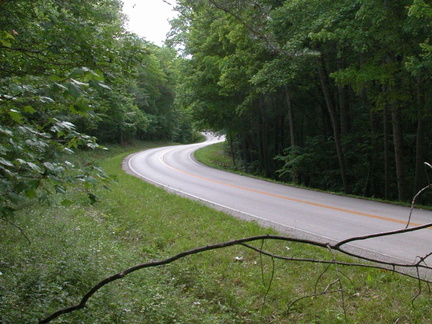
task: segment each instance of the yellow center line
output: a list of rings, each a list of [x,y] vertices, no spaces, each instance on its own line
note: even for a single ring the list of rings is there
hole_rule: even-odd
[[[195,178],[233,188],[272,197],[294,202],[300,203],[332,210],[351,214],[358,215],[381,220],[402,224],[406,225],[408,223],[405,221],[399,220],[383,216],[375,215],[342,208],[327,205],[300,199],[292,198],[285,196],[248,188],[231,184],[216,180],[207,178],[176,168],[167,164],[168,163],[163,162],[166,166],[176,171],[190,176]],[[410,225],[413,226],[419,226],[423,224],[420,224],[411,222]]]

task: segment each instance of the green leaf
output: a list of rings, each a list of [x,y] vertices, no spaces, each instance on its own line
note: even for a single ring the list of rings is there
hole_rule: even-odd
[[[55,118],[52,120],[56,123],[55,124],[51,129],[53,131],[57,131],[57,132],[66,130],[69,131],[73,131],[75,130],[75,126],[73,123],[66,121],[59,121],[59,120]]]
[[[24,106],[23,109],[23,111],[30,114],[34,114],[36,111],[33,107],[26,105],[28,106]]]
[[[24,121],[23,122],[23,117],[21,113],[18,111],[14,109],[11,109],[9,112],[9,116],[17,123],[21,125]]]
[[[43,103],[55,103],[55,101],[51,98],[46,96],[42,96],[38,99]]]
[[[8,192],[6,196],[11,202],[15,204],[23,200],[23,197],[22,196],[17,194],[13,192]]]
[[[0,207],[0,214],[7,217],[9,216],[9,217],[13,215],[15,211],[17,210],[9,207]]]
[[[88,193],[88,198],[89,196],[90,202],[91,204],[95,204],[98,200],[100,198],[96,195],[92,193]]]
[[[10,87],[11,92],[15,94],[20,94],[24,92],[24,88],[21,86],[17,84],[12,84]]]
[[[9,137],[12,137],[13,136],[13,132],[11,130],[4,128],[0,126],[0,134],[3,134]]]
[[[35,190],[31,189],[30,189],[26,191],[25,194],[28,198],[33,199],[37,197],[37,194]]]
[[[8,41],[4,39],[0,39],[0,43],[4,46],[6,47],[10,47],[12,46],[11,42]]]
[[[10,39],[14,40],[15,38],[14,36],[9,33],[5,31],[3,31],[2,34],[1,38],[6,39]]]
[[[64,194],[66,193],[66,190],[64,186],[60,185],[56,185],[55,188],[55,190],[57,193]]]
[[[67,207],[71,206],[73,203],[71,200],[65,199],[61,201],[61,205]]]
[[[69,90],[68,89],[67,87],[57,82],[56,82],[53,84],[54,88],[59,89],[65,91]]]
[[[89,83],[89,85],[96,89],[97,91],[102,92],[105,90],[113,90],[109,86],[100,81],[95,80],[91,80]]]
[[[31,180],[27,182],[29,187],[33,189],[37,189],[38,188],[40,184],[40,180]]]
[[[88,112],[90,109],[91,108],[87,99],[81,98],[79,98],[75,104],[74,107],[76,111],[81,112]]]
[[[74,164],[68,161],[63,162],[66,163],[64,164],[70,168],[74,168],[75,167]]]
[[[5,31],[1,31],[3,32],[0,35],[0,42],[3,46],[8,47],[10,48],[12,45],[11,39],[12,40],[16,39],[9,33]]]
[[[51,75],[49,78],[50,81],[55,82],[59,82],[63,80],[62,78],[57,75]]]
[[[10,167],[13,167],[14,166],[12,162],[5,159],[1,157],[0,158],[0,164]]]
[[[49,171],[53,171],[54,169],[54,165],[52,163],[48,162],[44,162],[43,164]]]
[[[103,73],[100,71],[95,71],[87,67],[83,67],[79,68],[75,68],[70,74],[69,77],[74,78],[86,79],[84,80],[86,81],[95,80],[99,81],[103,81],[104,80]]]
[[[27,164],[30,168],[31,169],[34,171],[39,172],[37,173],[42,173],[42,171],[40,167],[34,163],[30,162],[27,162]]]
[[[80,86],[78,84],[71,82],[67,82],[65,85],[68,90],[70,95],[75,98],[76,98],[80,97],[83,93]]]

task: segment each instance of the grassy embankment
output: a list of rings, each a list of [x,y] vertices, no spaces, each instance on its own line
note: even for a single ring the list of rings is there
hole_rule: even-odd
[[[121,171],[121,162],[128,153],[156,145],[142,142],[139,147],[129,148],[127,152],[115,147],[109,153],[79,154],[75,157],[83,162],[98,160],[107,173],[117,176],[118,182],[111,185],[111,191],[101,190],[97,192],[101,200],[92,206],[78,189],[68,197],[76,203],[69,207],[53,206],[30,206],[11,220],[24,230],[31,244],[11,225],[1,221],[0,238],[0,323],[35,323],[55,310],[77,303],[82,295],[101,279],[140,263],[166,258],[185,250],[220,242],[273,232],[253,223],[241,221],[184,198],[166,192]],[[61,317],[53,323],[338,323],[429,323],[432,318],[430,295],[423,284],[421,292],[417,281],[385,271],[370,270],[274,260],[244,247],[232,247],[187,257],[166,266],[140,270],[103,288],[91,298],[86,308]],[[280,255],[332,260],[333,256],[329,252],[302,245],[283,242],[264,242],[264,249]],[[227,161],[216,145],[211,153],[199,152],[209,159],[217,155],[220,163]],[[319,296],[304,298],[288,308],[295,299],[315,293]],[[327,289],[328,294],[318,295]]]

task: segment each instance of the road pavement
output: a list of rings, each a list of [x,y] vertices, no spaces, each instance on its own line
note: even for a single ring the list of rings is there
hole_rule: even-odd
[[[410,212],[409,208],[390,204],[293,187],[210,168],[199,163],[193,157],[194,150],[223,140],[222,138],[210,137],[205,143],[174,146],[151,149],[133,154],[125,159],[124,167],[129,173],[169,190],[188,197],[199,200],[213,207],[247,220],[254,220],[265,226],[274,228],[284,234],[298,238],[314,240],[323,243],[335,243],[353,237],[404,229],[407,223]],[[419,231],[365,240],[349,244],[348,251],[366,257],[395,262],[414,263],[432,251],[432,230],[427,228]],[[415,208],[412,214],[411,225],[416,226],[432,222],[432,212]]]

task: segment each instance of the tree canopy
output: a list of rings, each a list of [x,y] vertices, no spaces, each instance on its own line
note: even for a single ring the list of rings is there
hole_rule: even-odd
[[[28,198],[48,199],[50,193],[65,191],[68,183],[81,182],[87,186],[93,185],[97,178],[105,180],[106,176],[101,170],[92,167],[81,169],[68,162],[64,155],[81,146],[92,148],[99,147],[97,140],[101,143],[126,143],[135,139],[166,139],[187,142],[192,134],[188,115],[176,108],[174,103],[177,78],[177,67],[176,52],[166,47],[158,47],[124,29],[125,18],[121,12],[122,4],[119,0],[64,1],[60,0],[22,0],[18,1],[2,0],[0,4],[0,115],[0,214],[6,215],[11,213],[19,202]]]
[[[208,0],[204,1],[180,0],[177,8],[182,14],[175,25],[177,34],[171,39],[183,43],[185,60],[182,80],[187,99],[184,103],[202,128],[222,129],[226,132],[232,152],[243,170],[316,188],[354,194],[406,201],[418,190],[428,184],[424,164],[430,157],[431,132],[427,126],[431,118],[429,98],[432,89],[430,76],[431,52],[430,35],[432,18],[431,5],[423,0],[373,1],[274,0],[242,1]]]
[[[50,192],[65,192],[68,182],[80,181],[87,186],[106,177],[101,170],[79,170],[63,156],[80,146],[95,148],[101,143],[127,143],[137,139],[166,139],[182,142],[191,141],[193,127],[225,131],[234,162],[245,171],[314,188],[405,201],[428,183],[424,163],[430,159],[431,132],[427,126],[431,119],[430,105],[432,54],[430,40],[432,9],[428,2],[421,0],[374,1],[272,0],[248,1],[204,0],[179,0],[177,6],[180,16],[173,22],[169,46],[159,47],[125,30],[120,0],[61,1],[0,0],[0,7],[0,174],[1,214],[10,214],[20,200],[30,198],[47,199]],[[180,57],[174,48],[181,48]]]

